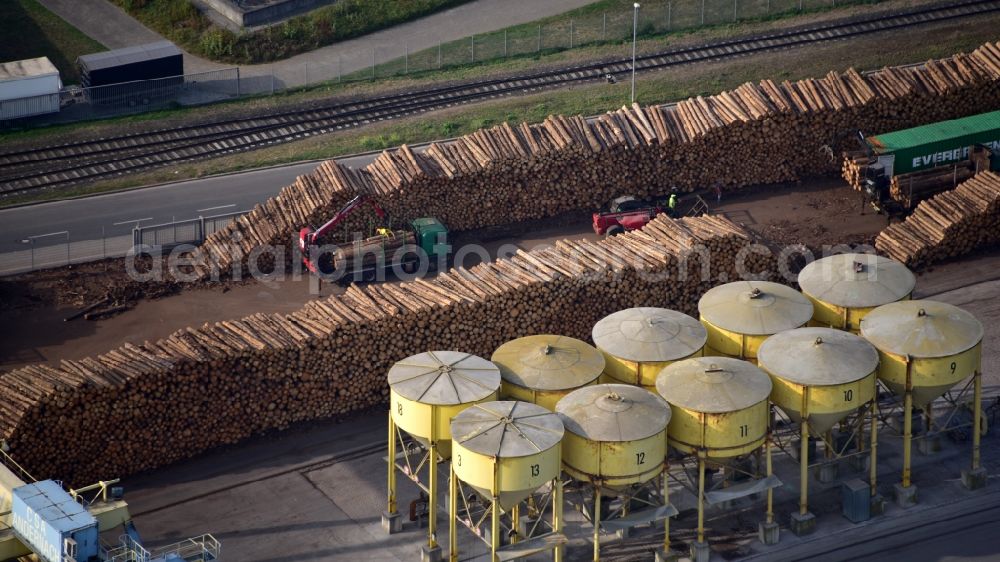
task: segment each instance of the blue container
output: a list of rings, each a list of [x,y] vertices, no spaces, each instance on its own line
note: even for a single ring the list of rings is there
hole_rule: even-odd
[[[13,490],[11,522],[15,535],[44,562],[61,562],[68,557],[80,562],[86,562],[97,557],[99,542],[98,524],[95,518],[54,481],[48,480],[19,487]]]
[[[870,519],[871,497],[869,484],[859,479],[855,478],[842,483],[842,512],[845,518],[855,523],[859,523]]]

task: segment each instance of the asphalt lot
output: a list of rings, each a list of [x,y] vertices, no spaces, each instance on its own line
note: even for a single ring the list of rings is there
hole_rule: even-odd
[[[135,520],[144,536],[153,546],[212,531],[223,543],[224,560],[283,562],[309,560],[337,562],[350,560],[399,561],[416,559],[424,534],[416,523],[405,523],[403,533],[387,537],[379,527],[385,500],[385,464],[382,458],[386,424],[384,411],[378,410],[307,427],[296,428],[207,453],[194,459],[130,478],[124,483]],[[932,455],[914,453],[914,482],[920,489],[918,506],[906,510],[890,504],[885,515],[855,526],[839,514],[840,483],[811,483],[810,508],[819,517],[818,532],[798,538],[787,530],[788,514],[796,508],[798,465],[784,453],[776,453],[775,469],[784,484],[776,492],[777,521],[783,526],[780,544],[764,548],[755,538],[756,523],[764,517],[761,502],[746,500],[727,509],[713,508],[707,513],[710,541],[724,559],[795,560],[993,560],[1000,556],[1000,544],[994,532],[1000,504],[996,481],[1000,474],[1000,437],[995,429],[983,440],[983,463],[992,481],[985,490],[970,493],[959,484],[958,474],[969,462],[968,444],[944,439],[942,452]],[[990,254],[939,267],[918,279],[917,297],[930,297],[967,307],[988,327],[984,348],[985,395],[1000,394],[998,334],[990,329],[1000,318],[1000,281],[992,280],[999,257]],[[880,491],[888,497],[901,469],[901,440],[884,428],[879,444]],[[606,534],[606,561],[647,560],[648,548],[660,540],[652,529],[638,531],[630,540],[642,545],[634,549]],[[680,485],[671,484],[671,501],[682,513],[671,528],[677,547],[690,538],[694,522],[694,496]],[[566,510],[567,532],[571,540],[567,560],[583,559],[589,552],[589,528],[576,511]],[[461,527],[461,560],[482,560],[483,546]],[[416,488],[401,478],[401,506],[416,498]],[[867,472],[841,468],[841,478],[866,478]],[[442,516],[440,541],[446,540],[446,519]],[[548,560],[543,555],[530,560]]]

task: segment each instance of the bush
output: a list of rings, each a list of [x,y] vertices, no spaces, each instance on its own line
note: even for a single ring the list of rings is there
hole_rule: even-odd
[[[388,135],[365,136],[360,139],[359,144],[365,149],[369,151],[382,150],[402,144],[403,140],[400,134],[394,132]]]
[[[213,25],[189,0],[111,0],[127,12],[192,53],[221,62],[249,64],[279,60],[337,42],[415,19],[446,8],[465,3],[472,0],[340,0],[334,4],[255,32],[236,34]]]
[[[205,32],[201,37],[199,43],[200,51],[212,58],[228,58],[233,56],[236,42],[236,37],[232,32],[218,28],[213,27]]]

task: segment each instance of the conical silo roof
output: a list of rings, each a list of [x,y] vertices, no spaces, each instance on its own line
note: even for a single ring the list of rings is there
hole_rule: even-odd
[[[404,398],[425,404],[441,406],[447,406],[470,403],[485,399],[500,387],[501,380],[499,368],[488,360],[467,353],[451,351],[431,351],[408,357],[394,364],[390,369],[388,375],[388,384],[393,391]]]
[[[500,369],[501,376],[504,381],[523,387],[538,390],[561,390],[577,388],[592,383],[602,374],[605,366],[604,356],[596,348],[578,339],[559,335],[536,335],[519,338],[505,343],[494,352],[491,359]]]
[[[470,451],[490,457],[503,458],[525,457],[545,451],[559,444],[563,436],[564,426],[558,415],[542,407],[528,402],[512,401],[497,401],[473,405],[454,418],[451,425],[452,439]]]
[[[661,362],[677,360],[691,355],[702,349],[707,338],[707,332],[703,325],[695,319],[685,314],[667,309],[651,307],[639,307],[622,310],[605,317],[594,326],[591,334],[596,346],[605,352],[615,357],[629,361],[642,362]]]
[[[704,294],[698,304],[699,313],[704,320],[722,329],[746,335],[767,335],[802,326],[811,319],[813,312],[813,305],[804,295],[784,285],[765,281],[738,281],[714,287]]]
[[[981,342],[984,334],[982,325],[971,313],[950,304],[926,300],[913,300],[896,302],[877,307],[861,321],[861,334],[881,351],[897,355],[918,358],[938,358],[951,356],[967,351]]]
[[[612,442],[626,442],[644,439],[663,431],[669,422],[671,411],[666,401],[641,387],[621,384],[603,384],[580,388],[563,397],[557,405],[556,410],[565,425],[566,430],[591,441]]]
[[[694,411],[706,413],[722,413],[742,410],[766,400],[770,394],[772,386],[769,376],[759,368],[748,362],[728,357],[697,357],[674,363],[664,368],[656,379],[657,392],[672,405]]]
[[[807,265],[798,275],[798,282],[803,292],[820,301],[845,308],[870,308],[897,301],[906,297],[912,292],[916,281],[914,274],[904,265],[897,261],[873,254],[850,253],[831,256],[817,260]]]
[[[829,386],[850,383],[868,376],[876,370],[879,360],[877,350],[864,339],[851,333],[829,328],[808,327],[781,332],[770,337],[760,346],[757,356],[758,364],[769,373],[793,383],[804,386]]]

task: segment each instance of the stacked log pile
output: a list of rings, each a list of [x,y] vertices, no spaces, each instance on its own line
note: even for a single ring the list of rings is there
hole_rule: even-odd
[[[467,230],[551,216],[574,209],[594,210],[619,194],[662,195],[674,185],[683,190],[708,187],[720,181],[726,189],[792,180],[837,170],[836,154],[851,143],[851,130],[879,133],[990,110],[1000,105],[1000,45],[987,44],[970,54],[961,54],[915,67],[889,68],[865,76],[853,70],[800,81],[749,83],[714,96],[692,98],[673,105],[624,107],[589,121],[579,117],[552,116],[539,124],[502,125],[476,132],[446,144],[437,143],[418,153],[406,146],[386,151],[364,169],[351,169],[331,161],[282,190],[280,195],[254,208],[252,213],[211,237],[204,245],[201,258],[224,271],[242,261],[257,244],[278,244],[288,247],[292,236],[305,224],[319,224],[357,193],[372,194],[398,223],[425,215],[440,218],[451,230]]]
[[[925,267],[935,262],[969,253],[979,248],[1000,243],[1000,175],[986,171],[978,174],[952,190],[922,201],[911,216],[901,223],[891,225],[880,233],[875,242],[878,251],[915,269]]]
[[[161,341],[125,346],[94,358],[62,362],[59,367],[31,366],[0,375],[0,435],[8,440],[12,455],[39,477],[57,477],[76,484],[126,475],[188,457],[206,449],[297,422],[340,415],[382,403],[388,394],[384,376],[393,362],[427,349],[455,349],[489,357],[494,349],[509,339],[536,333],[560,333],[587,340],[594,323],[608,313],[631,306],[662,306],[694,313],[699,295],[721,280],[737,279],[744,272],[775,271],[774,256],[757,249],[746,251],[752,241],[746,231],[725,219],[710,216],[673,220],[660,216],[642,230],[597,242],[566,239],[545,250],[518,253],[510,259],[450,271],[432,279],[351,287],[344,295],[314,301],[292,314],[263,314],[182,330]]]
[[[890,196],[908,208],[915,206],[920,202],[944,190],[954,188],[960,183],[972,177],[975,173],[975,166],[970,160],[950,166],[945,166],[902,176],[894,176],[890,183]]]
[[[875,158],[871,157],[867,150],[859,148],[854,148],[843,151],[842,156],[841,175],[846,182],[856,191],[864,191],[865,171],[867,167],[875,162]]]
[[[907,209],[925,199],[945,189],[949,189],[973,176],[976,171],[976,164],[969,160],[964,162],[901,175],[893,176],[890,181],[889,196]],[[870,157],[863,151],[846,151],[842,167],[842,177],[857,191],[864,190],[865,168],[873,162],[874,158]]]

